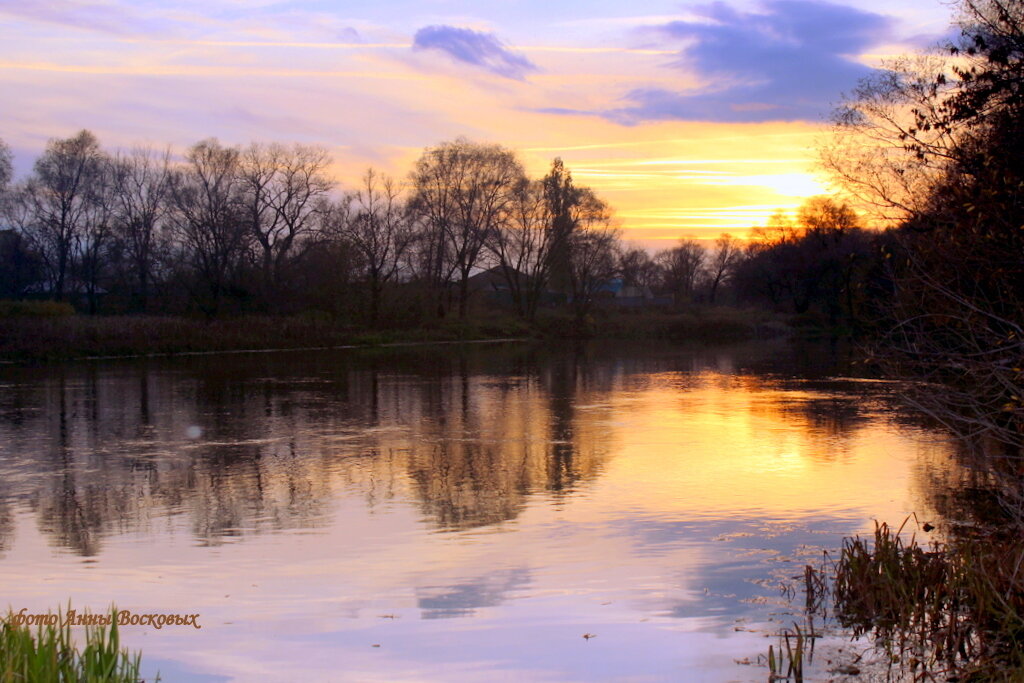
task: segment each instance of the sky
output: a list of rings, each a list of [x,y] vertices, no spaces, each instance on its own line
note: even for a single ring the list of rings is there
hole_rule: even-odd
[[[402,178],[425,148],[458,137],[502,144],[517,150],[530,173],[540,176],[555,156],[561,156],[579,184],[590,185],[615,208],[626,238],[652,248],[683,238],[711,239],[726,231],[741,236],[779,209],[792,210],[807,197],[830,191],[826,178],[815,170],[815,149],[833,105],[885,57],[921,49],[948,32],[951,8],[941,0],[806,0],[648,1],[594,0],[178,0],[0,0],[0,137],[14,149],[16,170],[25,174],[48,140],[90,128],[108,149],[169,145],[179,152],[198,140],[214,136],[229,144],[276,141],[323,145],[331,152],[340,187],[353,186],[369,165]]]

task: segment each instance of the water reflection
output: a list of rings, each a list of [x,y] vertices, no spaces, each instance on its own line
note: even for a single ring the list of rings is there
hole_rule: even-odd
[[[18,589],[10,600],[55,605],[71,597],[155,608],[187,599],[211,621],[202,641],[171,633],[146,640],[147,651],[208,674],[269,680],[321,679],[344,659],[346,680],[522,677],[580,681],[597,678],[678,677],[680,670],[708,670],[708,680],[737,677],[731,657],[757,656],[760,640],[735,627],[769,619],[779,580],[843,536],[869,527],[871,518],[892,520],[933,505],[921,492],[920,452],[941,463],[946,448],[931,432],[894,412],[889,384],[833,379],[842,353],[826,348],[826,362],[800,348],[686,352],[666,347],[608,345],[555,349],[516,345],[378,352],[267,354],[0,370],[0,574]],[[364,650],[382,641],[403,646],[373,660]],[[250,671],[223,652],[242,653],[259,664]],[[600,639],[577,651],[579,635],[600,630]],[[440,677],[431,666],[443,663],[458,674]]]
[[[476,576],[451,586],[425,586],[417,589],[417,603],[424,619],[432,619],[471,616],[479,609],[501,605],[513,591],[526,587],[530,582],[530,571],[524,567],[509,569],[501,569]]]
[[[130,364],[101,373],[96,365],[46,371],[8,370],[0,410],[0,462],[4,474],[0,500],[25,502],[35,513],[41,530],[57,544],[87,557],[100,552],[103,535],[147,530],[155,515],[185,514],[195,537],[210,546],[262,530],[313,527],[323,524],[335,484],[358,490],[371,507],[410,486],[424,515],[439,529],[458,530],[515,519],[531,492],[543,490],[566,493],[598,474],[611,446],[599,412],[576,413],[577,395],[600,395],[611,391],[613,376],[606,366],[589,364],[585,355],[571,354],[541,368],[532,354],[504,349],[423,361],[416,355],[327,360],[273,359]],[[502,374],[510,362],[516,374]]]

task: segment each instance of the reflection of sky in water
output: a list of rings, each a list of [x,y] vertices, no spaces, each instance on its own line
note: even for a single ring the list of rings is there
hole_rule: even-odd
[[[42,610],[67,601],[99,610],[112,601],[132,611],[199,612],[204,629],[126,630],[126,639],[172,680],[282,680],[726,680],[763,680],[765,670],[733,664],[767,651],[764,633],[787,619],[779,588],[848,534],[869,530],[872,518],[898,522],[911,511],[928,512],[929,502],[916,494],[922,459],[943,449],[928,433],[895,415],[887,400],[888,385],[822,379],[830,364],[805,353],[775,359],[737,352],[688,353],[655,347],[546,351],[510,346],[387,354],[295,354],[4,370],[0,378],[0,573],[11,606]]]

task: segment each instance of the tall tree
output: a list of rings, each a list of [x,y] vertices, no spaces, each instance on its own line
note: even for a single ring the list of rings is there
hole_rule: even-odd
[[[325,173],[331,159],[322,148],[299,145],[288,147],[278,144],[264,145],[253,143],[241,154],[238,167],[239,181],[243,194],[249,232],[261,251],[261,298],[264,305],[270,307],[284,285],[283,277],[287,264],[299,242],[317,226],[325,208],[325,199],[333,184]]]
[[[656,259],[663,272],[663,285],[665,289],[673,293],[677,304],[692,300],[707,257],[707,252],[700,243],[692,239],[681,239],[676,247],[659,252]]]
[[[164,220],[169,210],[170,188],[169,150],[159,154],[152,149],[136,148],[129,153],[116,155],[113,163],[112,184],[113,222],[115,234],[130,266],[131,288],[134,310],[146,311],[158,259],[165,241]]]
[[[619,256],[619,273],[625,285],[652,290],[657,286],[660,275],[658,267],[651,255],[645,249],[633,248],[623,251]]]
[[[724,233],[715,241],[715,248],[711,255],[708,265],[709,293],[709,299],[711,304],[715,303],[719,288],[731,278],[734,269],[742,256],[742,244],[729,233]]]
[[[87,203],[83,214],[82,229],[75,245],[73,264],[73,271],[81,288],[85,293],[89,314],[97,313],[99,296],[109,274],[111,241],[113,236],[112,168],[109,158],[104,158],[97,175],[92,184],[91,201]]]
[[[609,207],[587,188],[580,188],[578,199],[569,212],[572,228],[568,238],[568,274],[572,306],[580,324],[592,309],[598,293],[617,273],[617,264],[616,254],[618,250],[619,232],[612,224],[612,213]]]
[[[460,139],[427,150],[417,162],[412,177],[414,190],[413,207],[418,212],[431,235],[429,239],[431,269],[437,288],[446,289],[453,277],[457,278],[459,316],[465,318],[469,296],[468,282],[473,270],[481,265],[481,253],[491,234],[508,220],[516,192],[526,180],[522,166],[512,151],[498,145],[484,145]]]
[[[491,233],[489,246],[511,295],[513,305],[520,316],[530,320],[534,317],[549,283],[552,263],[552,251],[556,242],[556,234],[551,228],[551,216],[542,183],[535,181],[521,184],[515,194],[509,217]]]
[[[35,162],[34,171],[22,189],[20,200],[26,204],[23,227],[30,242],[44,260],[51,293],[59,300],[64,300],[75,255],[97,205],[102,200],[106,159],[95,136],[90,131],[83,130],[71,138],[50,140],[42,156]]]
[[[248,236],[243,190],[239,177],[239,149],[221,145],[215,138],[194,144],[187,152],[185,165],[171,175],[170,190],[173,210],[171,214],[173,227],[182,243],[187,261],[196,279],[192,297],[200,307],[210,315],[215,315],[220,309],[230,283],[230,277],[237,268]]]
[[[362,186],[351,197],[352,211],[343,224],[343,234],[359,254],[370,293],[370,320],[373,325],[379,322],[385,287],[399,276],[407,252],[411,247],[414,235],[407,209],[401,195],[401,189],[392,178],[381,175],[371,168],[363,175]]]
[[[574,216],[584,198],[584,190],[574,185],[571,173],[565,166],[561,158],[557,157],[553,161],[550,171],[541,181],[549,222],[548,228],[550,232],[549,267],[552,286],[558,291],[567,292],[571,289],[570,258],[570,238],[577,225]]]

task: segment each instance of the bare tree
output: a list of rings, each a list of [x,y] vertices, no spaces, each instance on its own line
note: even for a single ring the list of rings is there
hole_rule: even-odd
[[[645,249],[633,248],[625,251],[619,255],[619,271],[625,285],[633,286],[648,289],[652,289],[657,286],[660,275],[660,270],[652,257]]]
[[[700,243],[692,239],[681,239],[677,247],[659,252],[656,257],[656,261],[662,269],[664,280],[664,286],[674,294],[677,304],[686,301],[692,300],[696,287],[707,257],[707,252]]]
[[[129,153],[116,156],[113,163],[112,180],[113,225],[115,233],[130,264],[134,304],[133,308],[143,311],[147,309],[157,259],[164,238],[162,234],[163,222],[169,209],[170,173],[169,150],[159,154],[147,148],[136,148]]]
[[[13,176],[13,156],[9,146],[0,138],[0,201],[1,201]]]
[[[86,296],[89,314],[95,314],[98,310],[98,298],[109,271],[110,262],[109,253],[113,231],[112,221],[113,217],[112,168],[109,158],[104,158],[98,173],[92,182],[90,201],[84,205],[82,227],[79,237],[75,242],[73,270]]]
[[[710,303],[714,305],[719,287],[731,277],[734,267],[742,256],[742,244],[729,233],[724,233],[715,241],[715,250],[712,254],[708,265],[709,297]]]
[[[380,175],[371,168],[363,177],[361,188],[351,196],[352,214],[342,223],[344,235],[361,256],[362,264],[370,291],[370,319],[373,324],[378,323],[385,287],[399,275],[406,255],[412,244],[414,234],[406,206],[402,199],[401,190],[392,178]]]
[[[542,183],[535,181],[521,184],[515,194],[508,219],[498,226],[490,235],[489,249],[497,261],[510,292],[513,304],[520,316],[529,319],[534,317],[549,282],[552,263],[552,252],[559,235],[551,228],[552,220]]]
[[[8,190],[13,174],[12,155],[9,147],[0,139],[0,219],[3,219],[4,227],[0,229],[0,298],[18,298],[24,295],[29,288],[38,282],[40,276],[41,264],[37,255],[31,248],[21,228],[29,223],[27,211],[28,205],[22,193]]]
[[[96,138],[91,132],[84,130],[70,138],[50,140],[42,156],[35,163],[34,172],[20,192],[26,211],[22,212],[22,227],[29,241],[43,258],[51,291],[58,300],[64,300],[76,250],[102,192],[105,157]]]
[[[447,288],[452,278],[457,276],[459,316],[465,317],[468,301],[468,281],[472,271],[480,265],[481,253],[491,234],[508,218],[516,191],[526,181],[523,168],[513,152],[500,146],[479,144],[460,139],[427,150],[417,162],[412,178],[415,190],[413,205],[430,235],[426,241],[430,250],[428,260],[435,285],[442,289]]]
[[[569,270],[568,274],[573,308],[580,324],[592,308],[598,293],[617,273],[616,254],[618,250],[619,231],[612,226],[612,215],[609,207],[587,188],[580,188],[580,198],[572,208],[571,219],[573,228],[568,240]]]
[[[171,214],[174,228],[185,250],[185,254],[199,281],[202,292],[194,291],[192,296],[208,314],[215,315],[219,310],[229,282],[229,278],[245,246],[248,234],[242,194],[243,189],[239,180],[239,150],[234,147],[224,147],[215,138],[196,143],[187,153],[185,166],[172,174],[170,188],[173,210]]]
[[[278,144],[264,145],[253,143],[240,156],[238,168],[239,182],[243,192],[247,221],[250,232],[261,252],[261,292],[264,305],[268,305],[282,286],[282,275],[297,243],[317,225],[324,208],[324,200],[334,183],[325,175],[330,159],[326,151],[320,148],[298,145],[287,147]]]

